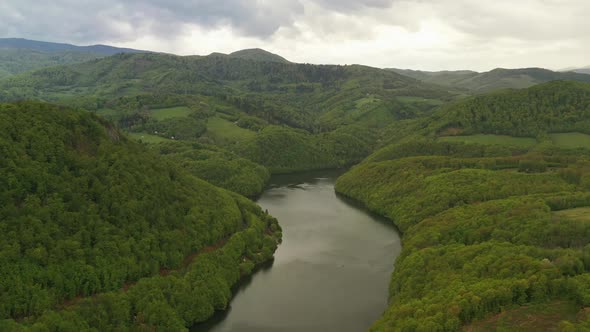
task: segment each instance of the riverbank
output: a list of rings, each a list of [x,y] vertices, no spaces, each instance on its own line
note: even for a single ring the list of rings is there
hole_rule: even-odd
[[[389,308],[372,327],[372,331],[424,330],[433,331],[454,331],[506,311],[516,310],[524,305],[542,308],[558,301],[572,303],[566,308],[578,308],[553,321],[551,328],[557,329],[561,320],[577,319],[566,324],[580,324],[587,319],[584,308],[590,306],[586,298],[590,267],[590,250],[587,235],[590,230],[590,219],[575,219],[576,213],[556,212],[590,205],[590,196],[585,185],[588,167],[584,158],[565,153],[539,154],[494,157],[474,156],[472,146],[457,145],[447,149],[430,148],[413,151],[411,146],[393,146],[389,157],[374,161],[370,158],[338,179],[336,191],[363,204],[373,211],[390,219],[403,231],[403,249],[391,277],[389,289]],[[540,316],[527,318],[527,324],[535,331],[534,321],[544,323],[535,330],[547,330],[543,310],[538,310]],[[551,169],[525,169],[519,172],[519,166],[532,163],[558,165]],[[420,156],[419,151],[436,151],[431,155]],[[505,165],[515,165],[513,169],[506,169]],[[411,157],[403,157],[409,150]],[[501,317],[515,316],[507,313]]]
[[[0,330],[25,331],[32,327],[41,327],[53,320],[60,321],[60,331],[86,330],[91,327],[103,330],[114,325],[120,328],[158,326],[177,331],[187,330],[187,327],[211,317],[216,310],[226,309],[231,296],[231,289],[240,279],[254,271],[255,267],[271,260],[281,238],[281,230],[276,219],[265,213],[258,207],[241,196],[234,196],[242,214],[244,229],[187,257],[183,265],[176,269],[160,270],[155,276],[143,278],[134,283],[126,284],[120,291],[98,294],[85,298],[78,298],[66,306],[47,311],[41,317],[29,317],[17,322],[10,320],[0,321]]]

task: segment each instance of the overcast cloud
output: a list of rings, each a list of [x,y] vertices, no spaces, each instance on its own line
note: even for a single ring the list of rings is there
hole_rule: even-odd
[[[71,0],[40,1],[36,0],[5,0],[0,2],[0,37],[18,37],[86,45],[99,43],[181,54],[207,54],[213,52],[230,52],[244,48],[261,47],[297,62],[350,64],[359,63],[375,66],[433,70],[454,69],[488,70],[497,67],[511,68],[537,66],[555,69],[590,65],[587,55],[590,50],[590,21],[586,17],[590,10],[590,0],[503,0],[487,1],[461,0],[159,0],[103,0],[99,1]]]

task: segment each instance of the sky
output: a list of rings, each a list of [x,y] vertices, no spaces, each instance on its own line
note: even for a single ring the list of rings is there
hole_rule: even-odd
[[[261,48],[278,54],[294,62],[325,64],[363,64],[378,67],[388,67],[428,70],[454,70],[465,69],[483,71],[499,67],[506,68],[540,67],[555,69],[590,66],[590,18],[590,0],[498,0],[488,1],[466,0],[141,0],[54,0],[50,1],[28,0],[1,0],[0,5],[0,37],[17,37],[81,45],[104,44],[185,55],[204,55],[214,52],[228,53],[245,48]]]

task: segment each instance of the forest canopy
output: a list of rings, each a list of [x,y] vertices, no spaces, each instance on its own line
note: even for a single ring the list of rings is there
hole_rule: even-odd
[[[19,319],[21,328],[80,331],[90,328],[109,329],[134,326],[184,328],[209,317],[215,308],[226,307],[230,289],[242,273],[250,273],[254,265],[270,258],[280,238],[280,231],[275,220],[246,199],[202,181],[138,143],[131,141],[110,123],[90,113],[41,103],[0,104],[0,199],[3,203],[0,209],[0,319]],[[225,253],[212,253],[196,261],[195,266],[185,266],[186,258],[209,247],[223,246]],[[105,312],[99,317],[88,309],[90,304],[104,307]],[[13,321],[0,322],[1,329],[16,329]],[[57,310],[65,303],[74,303],[69,310]],[[203,281],[208,292],[195,286]],[[105,294],[93,299],[83,299],[95,294]],[[159,291],[163,293],[156,297],[145,297]],[[169,277],[163,271],[178,271]],[[181,293],[193,298],[180,300]],[[190,308],[195,312],[183,312]]]

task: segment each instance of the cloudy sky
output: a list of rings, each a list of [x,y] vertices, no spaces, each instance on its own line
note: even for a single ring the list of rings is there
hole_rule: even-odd
[[[220,52],[228,53],[240,49],[258,47],[280,54],[290,60],[298,62],[344,64],[360,63],[380,67],[392,67],[431,70],[469,69],[482,71],[498,67],[512,68],[536,66],[557,69],[590,65],[590,18],[590,0],[501,0],[487,1],[465,0],[102,0],[87,1],[83,0],[1,0],[0,5],[0,37],[17,37],[87,45],[100,43],[187,55]]]

